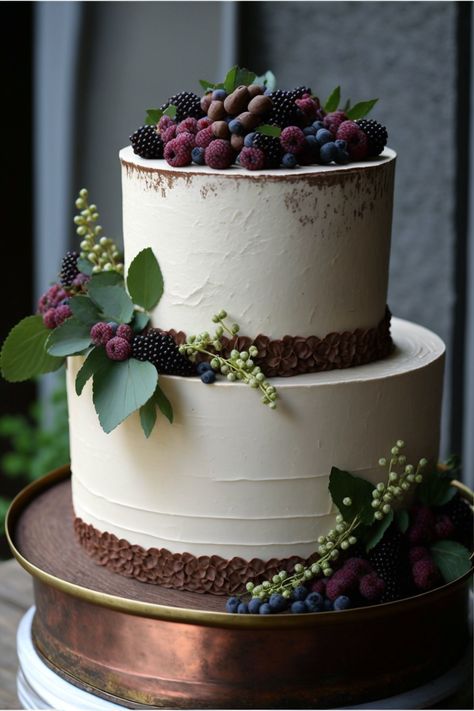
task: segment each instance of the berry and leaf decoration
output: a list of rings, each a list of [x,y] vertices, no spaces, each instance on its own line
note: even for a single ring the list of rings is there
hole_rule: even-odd
[[[274,575],[271,580],[249,581],[244,594],[227,599],[226,610],[233,613],[272,614],[280,612],[301,613],[341,610],[368,604],[390,602],[429,590],[446,582],[450,582],[466,574],[472,567],[468,546],[472,546],[473,510],[451,484],[457,465],[452,463],[427,471],[427,459],[420,459],[417,465],[408,464],[403,453],[404,441],[398,440],[387,458],[379,459],[379,465],[387,470],[386,479],[376,485],[333,466],[330,477],[329,489],[333,503],[338,511],[333,529],[318,538],[317,550],[307,563],[297,563],[292,570],[283,570]],[[417,497],[409,509],[402,509],[405,497],[414,486]]]

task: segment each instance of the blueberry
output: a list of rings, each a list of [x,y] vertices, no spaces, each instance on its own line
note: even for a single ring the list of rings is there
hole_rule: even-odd
[[[237,119],[233,119],[229,122],[228,127],[229,125],[229,130],[232,134],[241,135],[245,133],[245,130],[241,122]]]
[[[202,382],[206,384],[210,384],[214,383],[216,379],[216,375],[215,372],[211,369],[212,370],[207,370],[203,372],[200,376]]]
[[[319,144],[316,139],[317,138],[313,135],[306,135],[305,137],[305,141],[310,147],[311,148],[319,148]]]
[[[261,599],[257,597],[252,597],[248,604],[248,612],[251,614],[258,614],[261,606],[263,604]]]
[[[242,602],[238,605],[237,609],[237,613],[240,614],[248,614],[249,610],[248,604],[243,602]]]
[[[322,128],[325,128],[323,121],[317,120],[312,123],[312,127],[318,130]]]
[[[254,138],[255,138],[256,134],[256,132],[250,132],[245,136],[244,141],[244,146],[247,147],[252,147]]]
[[[337,139],[335,142],[336,147],[339,149],[346,151],[347,149],[347,143],[346,141],[341,139]]]
[[[200,147],[193,147],[191,154],[192,161],[199,165],[203,165],[205,162],[204,156],[205,154],[205,149]]]
[[[334,609],[333,606],[333,602],[330,600],[326,598],[324,600],[323,606],[323,610],[326,611],[331,611]]]
[[[112,322],[108,322],[108,324],[112,329],[113,333],[115,334],[116,330],[117,332],[118,324],[116,322],[110,321]]]
[[[285,153],[282,159],[282,163],[283,167],[288,168],[295,168],[297,165],[297,159],[295,155],[291,153]]]
[[[338,150],[335,145],[335,143],[331,141],[321,146],[320,151],[320,161],[324,164],[328,164],[335,160]]]
[[[338,597],[337,597],[333,604],[333,606],[334,610],[338,610],[338,611],[347,609],[351,607],[351,601],[349,597],[342,595]]]
[[[287,608],[288,604],[287,600],[281,594],[277,593],[273,593],[269,599],[269,604],[274,612],[280,612]]]
[[[271,609],[270,605],[266,602],[262,604],[261,605],[258,612],[260,613],[258,614],[272,614],[273,612],[272,607]]]
[[[201,376],[204,372],[212,370],[210,363],[206,362],[202,362],[197,365],[197,373]]]
[[[294,602],[293,602],[291,606],[291,612],[295,614],[298,614],[305,613],[308,611],[304,601],[302,600],[298,600]]]
[[[293,599],[296,601],[304,601],[308,594],[308,591],[306,587],[302,586],[299,586],[293,590]]]
[[[236,613],[237,611],[238,606],[241,604],[241,600],[237,597],[234,596],[227,599],[225,607],[227,612],[232,613]]]
[[[304,136],[305,135],[315,135],[317,130],[314,126],[310,126],[303,129]]]
[[[324,604],[324,600],[321,594],[317,592],[310,592],[304,601],[308,611],[313,612],[318,612],[322,610]]]
[[[332,133],[328,130],[324,128],[317,130],[316,137],[316,139],[321,146],[329,142],[333,142],[333,137]]]
[[[227,96],[227,92],[223,89],[217,89],[212,92],[212,100],[223,101]]]
[[[338,164],[346,164],[350,162],[350,157],[346,150],[338,149],[337,150],[334,161]]]

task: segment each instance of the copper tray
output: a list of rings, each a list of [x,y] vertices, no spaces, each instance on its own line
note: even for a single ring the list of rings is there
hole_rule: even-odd
[[[16,497],[9,510],[6,526],[8,540],[16,559],[34,578],[36,613],[32,630],[34,645],[46,663],[63,677],[82,688],[130,708],[326,708],[364,703],[407,691],[443,673],[461,658],[469,641],[468,605],[470,571],[457,580],[427,593],[396,602],[339,612],[267,616],[226,614],[222,597],[174,591],[118,576],[95,564],[74,539],[69,473],[66,466],[31,484]]]

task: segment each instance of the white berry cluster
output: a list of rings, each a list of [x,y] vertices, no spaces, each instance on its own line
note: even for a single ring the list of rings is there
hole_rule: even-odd
[[[412,485],[421,483],[423,479],[421,471],[426,467],[428,462],[425,458],[420,459],[416,467],[412,464],[407,464],[405,455],[401,454],[401,450],[404,448],[405,444],[402,440],[398,440],[396,444],[391,450],[391,456],[387,462],[387,458],[381,458],[378,464],[382,467],[388,466],[388,478],[386,483],[380,482],[374,489],[372,493],[373,500],[371,505],[375,510],[374,515],[375,519],[380,521],[391,512],[394,502],[403,498]],[[403,467],[401,472],[396,471],[396,466]]]
[[[98,273],[104,271],[116,271],[123,274],[124,266],[121,260],[121,255],[119,250],[113,240],[102,235],[103,228],[100,225],[96,224],[99,217],[96,205],[88,203],[88,191],[84,188],[80,190],[79,195],[75,202],[76,208],[80,211],[78,215],[74,217],[74,222],[77,227],[76,231],[78,235],[82,240],[80,244],[81,250],[80,257],[89,261],[93,266],[93,273]]]

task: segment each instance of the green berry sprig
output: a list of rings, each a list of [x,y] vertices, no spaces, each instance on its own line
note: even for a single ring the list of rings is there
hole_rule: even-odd
[[[122,274],[125,266],[121,260],[121,253],[113,240],[102,235],[103,228],[97,222],[99,215],[95,204],[88,204],[88,189],[82,188],[74,204],[80,212],[74,218],[77,233],[81,239],[80,245],[81,249],[80,257],[89,261],[93,266],[93,273],[98,273],[104,271],[116,271]]]
[[[258,356],[258,349],[253,345],[249,347],[248,351],[239,351],[233,348],[228,359],[219,354],[223,347],[221,339],[224,334],[234,337],[240,330],[239,325],[235,323],[229,326],[225,321],[227,313],[224,309],[217,314],[213,315],[212,322],[217,324],[213,337],[206,331],[200,334],[189,336],[186,342],[180,346],[179,350],[181,354],[186,356],[194,363],[199,352],[210,356],[210,364],[214,371],[219,372],[231,382],[240,381],[254,389],[259,390],[261,394],[261,401],[271,409],[275,409],[278,396],[276,388],[267,381],[259,366],[255,364],[255,360]]]
[[[352,520],[348,522],[340,512],[336,517],[336,526],[325,535],[318,536],[318,560],[307,566],[300,563],[295,564],[292,576],[286,571],[280,571],[271,578],[256,585],[252,582],[246,583],[246,590],[251,596],[266,600],[274,593],[278,593],[287,599],[291,596],[292,590],[318,576],[329,577],[333,574],[332,562],[338,559],[341,553],[357,543],[358,539],[354,534],[363,523],[359,514],[355,514]],[[386,457],[379,460],[381,466],[388,466],[387,480],[377,484],[372,493],[373,500],[371,506],[375,509],[374,518],[378,521],[382,520],[392,509],[393,502],[402,497],[412,485],[421,483],[423,479],[421,472],[428,463],[426,459],[420,459],[416,467],[406,463],[406,457],[399,452],[406,445],[399,439],[391,451],[388,463]],[[352,507],[351,497],[345,497],[342,502],[343,506]],[[395,468],[398,464],[404,467],[403,473],[397,473]]]

